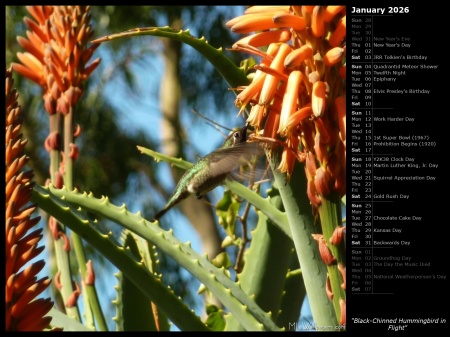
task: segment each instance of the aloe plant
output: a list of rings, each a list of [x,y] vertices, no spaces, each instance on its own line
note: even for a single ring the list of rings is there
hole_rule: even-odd
[[[217,204],[216,213],[227,234],[224,246],[235,246],[239,252],[233,267],[225,254],[214,259],[194,250],[189,243],[182,242],[169,230],[162,229],[157,221],[153,222],[138,213],[131,213],[126,204],[116,206],[105,196],[97,196],[95,191],[79,191],[70,184],[66,186],[34,186],[31,201],[74,233],[77,239],[89,243],[112,263],[119,271],[116,275],[115,321],[117,330],[170,330],[173,323],[182,331],[279,331],[296,329],[303,299],[308,296],[315,325],[321,329],[342,330],[345,323],[345,247],[342,242],[341,198],[345,195],[345,167],[345,114],[334,100],[345,97],[345,80],[342,76],[345,58],[335,50],[332,56],[327,51],[345,46],[345,37],[332,36],[346,11],[336,6],[281,6],[269,15],[266,9],[256,8],[226,23],[234,31],[244,33],[251,31],[246,20],[250,18],[257,29],[269,34],[260,36],[267,44],[246,40],[235,47],[262,57],[262,63],[249,62],[255,73],[251,73],[248,68],[234,64],[224,51],[227,46],[218,49],[211,46],[206,39],[193,36],[189,30],[176,30],[169,27],[138,28],[96,39],[92,42],[99,48],[108,41],[138,38],[169,38],[191,46],[213,65],[230,87],[243,89],[235,101],[254,131],[249,140],[262,144],[274,178],[270,187],[262,191],[263,185],[254,184],[247,186],[240,182],[226,179],[224,198]],[[212,293],[222,306],[209,305],[206,309],[208,318],[201,318],[168,287],[164,285],[164,275],[159,268],[155,249],[168,256],[194,276],[202,285],[202,290]],[[104,315],[96,297],[94,281],[85,276],[84,281],[91,290],[83,293],[90,318],[85,329],[105,328]],[[186,170],[194,164],[174,158],[136,144],[142,156],[149,156]],[[297,56],[298,46],[288,46],[286,35],[293,39],[295,35],[312,52],[294,65],[286,60]],[[79,317],[62,316],[58,312],[51,326],[71,330],[80,328]],[[103,234],[98,225],[98,219],[108,219],[123,228],[121,238],[115,238],[112,233]],[[248,222],[254,220],[251,238],[247,237]],[[315,83],[327,83],[328,88],[321,91]],[[256,212],[254,217],[247,216],[252,208]],[[239,223],[243,229],[240,234],[236,228]],[[90,274],[84,267],[83,275]],[[257,102],[265,96],[267,101]],[[270,44],[269,48],[256,49]]]

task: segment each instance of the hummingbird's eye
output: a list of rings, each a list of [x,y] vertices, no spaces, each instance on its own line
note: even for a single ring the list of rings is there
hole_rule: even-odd
[[[239,132],[235,132],[233,136],[235,137],[233,138],[237,138],[235,139],[240,138],[240,133]]]

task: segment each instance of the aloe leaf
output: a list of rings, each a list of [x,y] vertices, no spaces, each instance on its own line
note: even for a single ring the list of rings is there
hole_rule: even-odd
[[[283,326],[288,331],[297,330],[297,323],[300,316],[302,306],[306,295],[306,291],[301,271],[300,269],[292,270],[292,266],[290,266],[291,269],[286,276],[284,292],[281,300],[280,309],[280,313],[276,321],[279,326]],[[298,265],[298,260],[295,255],[296,264]]]
[[[170,310],[173,306],[180,306],[180,302],[171,302],[171,306],[167,306],[164,297],[160,294],[162,286],[167,296],[167,291],[141,263],[131,263],[128,255],[118,254],[120,250],[117,246],[112,245],[111,241],[85,224],[78,213],[71,205],[75,205],[95,214],[100,217],[104,217],[126,228],[145,239],[154,244],[195,276],[234,314],[238,317],[241,324],[248,330],[272,330],[276,331],[280,330],[267,314],[235,283],[228,276],[224,268],[218,269],[204,256],[200,255],[188,245],[181,242],[173,236],[172,231],[165,231],[155,224],[143,219],[140,213],[134,214],[128,211],[125,206],[119,207],[111,204],[107,198],[98,199],[85,193],[81,194],[76,191],[69,191],[65,188],[57,189],[52,186],[45,188],[35,184],[31,200],[38,204],[43,209],[70,226],[73,231],[79,232],[82,237],[93,245],[108,258],[147,294],[149,298],[162,308],[163,312],[177,325],[183,323],[184,327],[189,320],[199,321],[193,313],[187,316],[185,312],[174,312]],[[205,331],[206,327],[202,322],[201,328]],[[149,285],[149,278],[153,280]],[[186,326],[192,330],[191,325]]]
[[[234,88],[243,85],[247,85],[250,81],[246,76],[244,70],[238,67],[227,57],[223,53],[222,48],[216,49],[209,44],[204,37],[198,38],[190,34],[189,29],[185,30],[175,30],[169,27],[149,27],[145,28],[136,28],[127,31],[106,36],[92,41],[92,43],[100,43],[125,38],[138,37],[147,35],[174,39],[191,46],[206,58],[216,69],[227,82]]]
[[[46,315],[52,317],[52,320],[49,327],[56,328],[61,328],[65,331],[76,331],[85,332],[94,331],[86,326],[75,319],[69,317],[65,314],[61,312],[54,308],[52,308]]]
[[[320,257],[317,245],[311,235],[320,229],[315,226],[311,207],[306,192],[306,179],[303,166],[297,163],[295,166],[289,182],[286,179],[286,174],[280,172],[277,168],[279,165],[278,156],[271,156],[270,164],[279,190],[288,219],[292,234],[293,240],[298,257],[309,301],[315,324],[322,327],[328,327],[331,331],[338,325],[336,315],[331,301],[327,298],[325,289],[327,273],[327,269]]]
[[[257,211],[259,220],[256,227],[252,232],[252,238],[250,246],[244,253],[244,257],[245,263],[242,272],[238,274],[239,282],[245,292],[255,297],[255,301],[264,310],[271,313],[272,319],[276,321],[278,315],[285,284],[285,280],[293,248],[293,242],[273,225],[271,224],[269,219],[262,212]],[[234,315],[225,315],[227,324],[225,330],[231,331],[244,330]],[[278,208],[282,207],[281,199],[276,188],[274,186],[269,192],[269,202]],[[295,301],[296,297],[291,299]]]
[[[114,301],[118,309],[121,310],[120,316],[122,317],[122,331],[157,331],[151,303],[138,287],[126,276],[121,271],[116,275],[118,280],[118,284],[116,287],[118,298]],[[122,234],[124,248],[128,248],[138,261],[142,260],[137,243],[131,232],[124,230]]]
[[[170,290],[159,281],[143,264],[138,262],[132,257],[133,255],[123,248],[114,244],[115,240],[108,235],[103,235],[93,228],[94,224],[90,221],[86,220],[82,213],[73,208],[70,204],[54,196],[49,190],[38,185],[35,185],[31,197],[32,202],[38,204],[40,208],[53,216],[79,235],[86,241],[91,244],[113,264],[133,281],[134,283],[148,299],[157,303],[161,309],[181,330],[192,331],[207,331],[209,330],[199,317],[189,308]]]
[[[149,242],[134,233],[130,232],[137,244],[138,256],[141,258],[147,269],[160,279],[162,278],[162,274],[160,274],[159,269],[159,264],[158,255],[156,251],[155,246],[149,244]],[[171,325],[167,318],[158,308],[155,303],[151,303],[154,319],[155,317],[155,324],[158,331],[169,331]]]

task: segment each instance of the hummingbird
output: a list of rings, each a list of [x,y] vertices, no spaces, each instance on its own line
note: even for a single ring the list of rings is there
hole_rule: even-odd
[[[179,181],[172,196],[162,210],[155,215],[154,220],[158,220],[169,210],[178,203],[192,194],[198,199],[201,199],[204,195],[223,183],[233,170],[250,159],[257,149],[258,143],[247,143],[247,124],[243,127],[230,133],[227,137],[222,147],[208,154],[199,160],[196,164],[186,171]]]

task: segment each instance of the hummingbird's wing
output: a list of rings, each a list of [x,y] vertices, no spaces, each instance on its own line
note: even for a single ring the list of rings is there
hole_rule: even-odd
[[[273,179],[269,165],[265,156],[261,156],[254,161],[248,162],[235,169],[231,171],[228,177],[234,180],[238,181],[242,183],[247,182],[258,182],[270,180],[274,180]]]
[[[230,173],[234,170],[238,168],[242,165],[247,165],[254,156],[259,156],[263,153],[263,149],[256,143],[245,142],[226,148],[221,148],[215,151],[210,154],[210,168],[211,176],[217,176]]]

